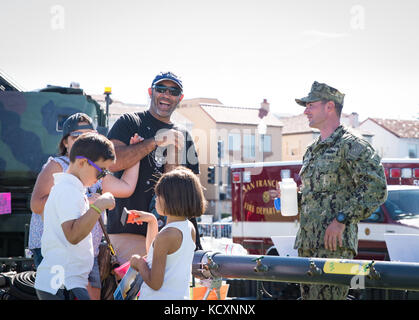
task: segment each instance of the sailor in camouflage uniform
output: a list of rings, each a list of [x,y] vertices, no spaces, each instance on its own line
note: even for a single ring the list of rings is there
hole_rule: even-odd
[[[385,174],[378,155],[369,143],[356,135],[340,124],[340,116],[343,105],[344,95],[334,88],[322,83],[314,82],[308,96],[301,99],[296,99],[297,103],[305,107],[304,113],[308,118],[310,127],[320,129],[320,137],[309,146],[303,158],[303,163],[300,173],[302,184],[300,188],[301,196],[300,209],[300,228],[296,236],[295,248],[302,257],[334,258],[351,259],[357,254],[358,235],[358,222],[370,216],[373,211],[386,200],[387,192]],[[302,299],[346,299],[350,286],[312,285],[301,284]]]

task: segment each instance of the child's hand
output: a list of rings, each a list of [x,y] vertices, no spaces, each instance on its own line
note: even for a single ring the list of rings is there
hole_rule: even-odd
[[[98,193],[93,193],[89,195],[88,198],[89,204],[94,204],[96,200],[100,197],[100,194]]]
[[[268,190],[269,194],[271,199],[280,198],[280,191],[274,190]]]
[[[137,134],[139,133],[135,133],[133,137],[130,138],[130,145],[132,144],[136,144],[143,141],[145,139]]]
[[[151,213],[143,211],[131,210],[130,211],[131,213],[135,215],[134,218],[134,222],[135,222],[138,224],[140,222],[154,223],[153,222],[157,223],[157,220],[155,216]]]
[[[130,259],[130,265],[134,270],[139,271],[140,267],[140,266],[142,263],[146,263],[145,258],[135,254],[136,255],[132,255],[132,257]]]
[[[115,206],[115,199],[113,195],[109,192],[106,192],[98,197],[94,204],[96,206],[103,211],[103,210],[108,209],[113,209]]]

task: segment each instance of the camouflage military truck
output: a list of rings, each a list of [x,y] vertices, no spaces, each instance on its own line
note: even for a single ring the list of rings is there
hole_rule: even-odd
[[[62,124],[69,115],[78,112],[83,112],[89,115],[94,121],[100,132],[106,134],[106,116],[105,112],[98,103],[80,89],[50,86],[46,88],[35,92],[23,92],[10,90],[0,91],[0,257],[10,257],[23,256],[27,242],[31,215],[30,204],[31,193],[38,174],[49,156],[57,154],[58,150],[58,144],[62,135]]]

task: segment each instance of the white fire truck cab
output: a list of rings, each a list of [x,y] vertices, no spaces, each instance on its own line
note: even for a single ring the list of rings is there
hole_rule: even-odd
[[[282,216],[280,211],[276,210],[269,194],[269,190],[275,189],[277,182],[285,178],[293,178],[297,185],[301,184],[299,173],[301,166],[301,161],[281,161],[277,162],[251,163],[235,164],[231,166],[232,196],[232,234],[233,242],[241,244],[248,250],[249,254],[269,254],[274,248],[271,236],[295,236],[299,227],[299,216]],[[354,258],[372,260],[389,260],[387,249],[384,237],[385,233],[419,234],[419,159],[382,159],[388,186],[388,199],[367,219],[360,222],[358,226],[358,255]]]

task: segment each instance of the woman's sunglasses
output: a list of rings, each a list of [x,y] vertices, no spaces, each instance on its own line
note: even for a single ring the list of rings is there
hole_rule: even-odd
[[[87,132],[78,131],[74,131],[68,134],[73,137],[78,137],[83,134]],[[88,131],[91,132],[98,132],[95,130],[93,131]]]

